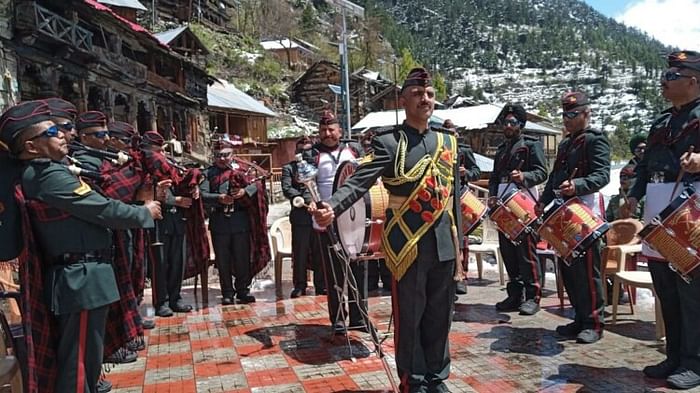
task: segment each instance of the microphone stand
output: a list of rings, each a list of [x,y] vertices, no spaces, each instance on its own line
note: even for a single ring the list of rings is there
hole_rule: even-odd
[[[338,287],[336,282],[336,289],[339,293],[339,314],[345,317],[345,314],[342,302],[344,296],[348,288],[348,281],[352,279],[351,289],[355,291],[355,300],[369,332],[373,343],[375,347],[375,352],[382,361],[382,364],[392,386],[393,391],[397,392],[398,389],[387,361],[381,346],[383,339],[380,340],[376,329],[370,319],[368,311],[361,300],[355,277],[350,268],[350,262],[346,253],[340,242],[334,225],[331,223],[325,228],[330,240],[332,249],[343,263],[345,268],[344,283],[342,288]],[[317,168],[303,160],[301,154],[296,155],[298,171],[297,180],[305,186],[309,190],[313,202],[318,206],[323,203],[316,182],[316,177],[318,172]],[[352,353],[352,346],[346,329],[346,337],[351,361],[355,362],[356,360]],[[303,198],[297,197],[293,202],[294,206],[299,207],[304,206]],[[331,262],[331,268],[333,268],[333,263]]]

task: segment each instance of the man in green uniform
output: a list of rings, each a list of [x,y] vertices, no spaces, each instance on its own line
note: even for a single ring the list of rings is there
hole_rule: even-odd
[[[290,201],[291,207],[289,219],[291,225],[292,245],[293,282],[294,288],[290,295],[291,299],[306,295],[307,281],[307,269],[314,269],[313,278],[316,295],[321,295],[325,289],[322,272],[320,270],[320,256],[313,251],[318,250],[316,243],[317,238],[312,226],[312,219],[306,208],[293,206],[293,199],[301,196],[306,204],[312,203],[311,194],[304,184],[298,181],[298,160],[294,160],[282,167],[281,186],[284,196]],[[312,147],[310,137],[304,136],[296,142],[296,153],[301,154]]]
[[[635,170],[636,164],[632,165],[628,164],[620,170],[620,193],[612,196],[608,202],[606,209],[606,221],[611,222],[623,218],[620,209],[626,202],[626,197],[629,193],[634,183],[635,176]],[[643,209],[638,208],[632,217],[640,220]]]
[[[647,223],[668,205],[668,201],[677,196],[682,186],[672,195],[677,177],[681,171],[685,171],[682,181],[694,183],[697,191],[700,169],[697,165],[699,153],[685,154],[692,145],[698,150],[698,124],[700,120],[700,53],[691,51],[672,52],[668,57],[668,68],[661,80],[662,96],[672,103],[672,107],[662,112],[652,125],[647,140],[647,150],[636,168],[636,181],[629,195],[629,203],[624,210],[625,217],[636,210],[637,202],[645,195],[644,219]],[[644,374],[652,378],[665,378],[672,387],[680,389],[689,389],[700,385],[700,335],[697,330],[700,325],[700,279],[695,279],[688,283],[670,269],[668,261],[645,244],[642,252],[647,258],[655,290],[661,305],[666,332],[666,360],[656,365],[645,367]]]
[[[435,92],[426,69],[417,68],[410,71],[402,89],[400,101],[406,112],[406,122],[388,131],[378,133],[374,138],[371,159],[359,166],[354,175],[318,210],[312,207],[316,221],[320,226],[325,226],[364,195],[381,175],[389,196],[389,207],[385,223],[382,243],[387,265],[392,272],[395,280],[392,286],[393,312],[396,323],[395,336],[397,369],[401,382],[401,391],[420,392],[448,392],[444,381],[449,377],[450,363],[448,338],[454,305],[456,263],[461,263],[460,241],[457,230],[462,227],[459,205],[459,173],[457,161],[458,148],[455,134],[444,129],[431,129],[428,124],[434,108]]]
[[[94,392],[100,374],[103,355],[103,341],[108,305],[118,300],[119,294],[111,263],[111,234],[107,228],[118,229],[152,226],[154,217],[160,217],[160,205],[156,202],[148,202],[143,206],[131,206],[102,196],[68,170],[62,162],[69,150],[61,131],[51,120],[51,113],[47,104],[41,101],[28,101],[8,109],[0,118],[0,138],[10,149],[11,154],[25,163],[21,183],[34,232],[46,266],[50,266],[44,274],[44,289],[49,308],[56,317],[58,327],[56,392]]]
[[[502,125],[505,141],[499,146],[494,159],[494,168],[489,180],[489,208],[493,211],[498,205],[500,198],[507,195],[510,191],[520,188],[531,198],[538,198],[537,185],[543,183],[547,177],[545,156],[542,143],[537,138],[521,133],[527,121],[527,113],[521,105],[506,104],[496,120],[496,124]],[[507,238],[503,233],[499,233],[499,244],[509,279],[507,286],[507,298],[495,304],[498,311],[512,311],[519,310],[522,315],[533,315],[538,312],[543,280],[544,279],[536,248],[538,238],[535,233],[524,233],[517,245]]]
[[[109,132],[107,128],[107,118],[102,112],[94,111],[90,111],[79,114],[76,123],[76,128],[78,132],[79,142],[90,148],[101,150],[105,150],[107,142],[109,138]],[[90,153],[83,149],[79,148],[72,153],[74,158],[80,162],[82,168],[99,172],[103,164],[102,158]]]
[[[216,149],[216,160],[214,164],[205,170],[205,179],[200,185],[200,193],[204,203],[209,209],[209,226],[221,284],[222,296],[222,305],[234,304],[234,294],[240,303],[251,303],[256,301],[255,297],[250,294],[250,287],[253,278],[251,274],[251,260],[253,252],[251,244],[249,213],[247,209],[252,208],[250,202],[258,191],[254,183],[242,188],[231,187],[232,177],[238,172],[243,172],[233,160],[233,149],[222,141]],[[232,278],[235,274],[235,288]]]
[[[610,175],[610,144],[604,132],[590,128],[591,110],[588,97],[583,92],[569,92],[562,97],[563,119],[567,135],[558,146],[557,156],[538,207],[539,212],[554,200],[565,200],[576,196],[598,216],[603,217],[602,200],[598,191],[608,184]],[[602,283],[600,269],[601,261],[602,240],[598,238],[583,256],[574,259],[570,265],[562,264],[561,269],[564,284],[575,312],[575,319],[572,323],[557,327],[556,332],[565,338],[576,338],[578,343],[593,343],[599,340],[603,332],[604,322],[603,318],[604,306],[602,295]]]

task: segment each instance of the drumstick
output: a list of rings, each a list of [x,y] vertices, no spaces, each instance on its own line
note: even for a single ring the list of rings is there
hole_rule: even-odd
[[[509,183],[506,186],[498,197],[499,201],[501,199],[510,186],[511,185],[516,183],[514,181],[511,176],[511,179]],[[524,162],[525,161],[521,159],[518,164],[518,165],[515,170],[517,170],[519,171],[521,167]]]
[[[682,166],[681,166],[672,192],[670,196],[669,202],[673,201],[675,193],[676,193],[678,186],[685,173],[685,171]],[[681,162],[683,158],[683,157],[687,155],[689,155],[688,156],[694,152],[694,145],[690,145],[687,152],[682,155],[681,158]]]
[[[624,191],[622,187],[620,187],[619,192],[620,190],[620,194],[623,196],[625,203],[625,204],[629,205],[629,199],[627,195]]]

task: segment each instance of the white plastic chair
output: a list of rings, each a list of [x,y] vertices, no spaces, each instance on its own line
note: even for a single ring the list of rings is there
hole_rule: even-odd
[[[276,292],[280,292],[282,289],[282,270],[284,258],[292,259],[291,225],[287,216],[285,216],[274,221],[269,231],[274,264]]]
[[[469,245],[469,252],[475,254],[477,265],[478,276],[481,280],[483,273],[483,268],[482,253],[490,253],[494,254],[498,266],[499,274],[499,280],[501,285],[505,285],[504,268],[503,259],[500,250],[498,232],[494,223],[489,219],[487,218],[482,221],[483,236],[483,240],[481,244]]]

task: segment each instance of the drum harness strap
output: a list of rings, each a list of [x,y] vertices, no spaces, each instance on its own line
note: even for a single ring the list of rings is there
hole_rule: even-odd
[[[393,213],[386,223],[382,238],[382,243],[387,267],[399,281],[417,257],[417,244],[420,239],[443,213],[447,209],[454,227],[455,220],[451,212],[454,170],[457,143],[454,136],[437,132],[437,148],[433,157],[426,155],[406,173],[405,168],[405,161],[407,145],[407,138],[404,132],[400,130],[395,165],[395,177],[382,179],[386,185],[399,185],[411,182],[419,182],[409,197],[390,195],[389,206]]]

